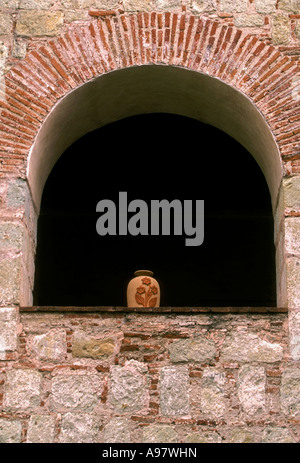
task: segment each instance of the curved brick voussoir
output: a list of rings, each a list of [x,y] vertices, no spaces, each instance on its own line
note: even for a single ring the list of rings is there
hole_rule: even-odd
[[[218,78],[247,95],[254,103],[265,117],[276,139],[284,160],[292,160],[299,159],[299,97],[298,93],[299,65],[295,58],[284,55],[279,48],[264,41],[264,38],[220,21],[191,15],[186,13],[161,13],[151,12],[131,14],[122,12],[113,11],[109,14],[97,15],[84,23],[71,23],[60,36],[50,38],[35,49],[31,50],[24,59],[9,70],[5,77],[5,98],[1,98],[0,139],[7,155],[14,154],[26,158],[37,132],[54,105],[70,91],[104,73],[123,68],[148,64],[160,64],[184,67],[196,71]]]

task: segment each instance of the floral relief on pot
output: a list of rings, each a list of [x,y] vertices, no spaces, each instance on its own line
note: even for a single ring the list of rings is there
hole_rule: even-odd
[[[153,272],[146,270],[139,270],[134,273],[135,277],[129,282],[127,289],[127,303],[128,307],[159,307],[160,301],[160,288],[158,283],[153,277]]]

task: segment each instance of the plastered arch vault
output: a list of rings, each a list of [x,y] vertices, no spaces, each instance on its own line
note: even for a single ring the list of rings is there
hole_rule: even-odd
[[[222,20],[185,12],[129,12],[110,10],[94,14],[88,19],[66,24],[56,36],[43,39],[30,47],[25,57],[15,62],[4,75],[0,103],[1,174],[0,181],[0,441],[16,441],[87,442],[107,442],[118,438],[136,442],[154,442],[157,438],[167,442],[194,442],[208,437],[217,442],[278,441],[297,442],[300,437],[299,367],[300,357],[300,235],[299,63],[296,56],[275,45],[262,34],[252,34],[249,28],[238,28]],[[67,147],[88,132],[128,116],[156,112],[172,113],[194,118],[223,130],[243,145],[257,161],[266,179],[271,196],[274,219],[274,240],[276,248],[277,307],[254,312],[249,307],[236,310],[213,308],[203,314],[202,308],[162,309],[154,315],[119,308],[115,317],[115,308],[95,308],[92,313],[32,307],[37,222],[43,188],[52,167]]]

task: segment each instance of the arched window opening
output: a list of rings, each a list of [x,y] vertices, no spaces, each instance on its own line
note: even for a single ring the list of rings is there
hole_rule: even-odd
[[[273,240],[273,220],[270,194],[264,177],[254,158],[235,140],[220,130],[194,119],[172,114],[156,113],[129,117],[107,125],[84,136],[68,148],[54,166],[44,188],[38,225],[38,238],[34,295],[34,305],[77,306],[126,306],[126,287],[135,270],[142,268],[152,269],[161,287],[161,306],[276,306],[275,250]],[[96,231],[97,214],[95,205],[102,199],[110,199],[117,205],[120,191],[127,191],[129,201],[142,198],[150,207],[151,200],[162,199],[172,200],[203,199],[205,203],[204,218],[205,235],[203,245],[196,247],[186,247],[184,236],[99,236]]]

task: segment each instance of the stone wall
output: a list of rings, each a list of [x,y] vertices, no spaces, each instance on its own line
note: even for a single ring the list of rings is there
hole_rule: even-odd
[[[88,312],[69,310],[44,311],[22,310],[18,320],[12,312],[7,311],[1,334],[12,352],[0,363],[0,442],[102,442],[111,443],[148,442],[163,443],[232,442],[236,443],[257,442],[298,442],[300,437],[300,370],[295,368],[289,352],[287,314],[281,311],[242,314],[225,309],[223,314],[214,309],[193,311],[189,314],[187,309],[156,309],[147,314],[106,308]],[[17,324],[17,340],[9,337]]]

